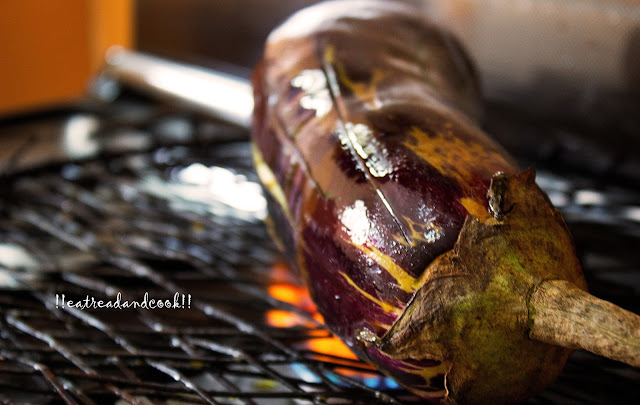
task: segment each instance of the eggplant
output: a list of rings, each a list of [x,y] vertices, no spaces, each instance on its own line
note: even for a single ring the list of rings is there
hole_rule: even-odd
[[[255,101],[252,136],[255,167],[266,191],[273,237],[299,271],[328,327],[360,357],[427,401],[455,403],[507,403],[519,401],[543,389],[558,376],[572,350],[580,347],[640,366],[640,317],[589,295],[571,235],[559,213],[535,183],[534,170],[521,171],[514,160],[480,129],[481,95],[473,65],[457,39],[431,22],[413,6],[387,1],[331,1],[301,10],[272,32],[252,79]]]

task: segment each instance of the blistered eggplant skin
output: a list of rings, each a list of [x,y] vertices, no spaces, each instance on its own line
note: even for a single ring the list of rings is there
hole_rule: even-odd
[[[427,269],[440,256],[452,250],[468,217],[480,220],[493,220],[487,195],[492,177],[501,171],[506,177],[518,171],[511,158],[478,128],[476,121],[480,114],[478,85],[471,65],[455,38],[426,20],[416,9],[386,1],[341,1],[322,4],[299,12],[272,33],[266,44],[264,57],[254,72],[255,108],[253,127],[254,156],[257,172],[267,191],[270,212],[279,241],[304,278],[327,325],[361,357],[424,398],[438,401],[447,395],[444,382],[451,358],[432,356],[388,356],[373,342],[383,337],[403,313],[414,296],[430,278]],[[461,383],[466,393],[476,389]]]

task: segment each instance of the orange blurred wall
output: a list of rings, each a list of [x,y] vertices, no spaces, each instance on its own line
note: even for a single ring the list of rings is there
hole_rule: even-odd
[[[79,98],[83,93],[90,78],[100,67],[107,48],[114,44],[131,47],[133,40],[133,0],[0,0],[0,116],[11,113],[63,103]]]

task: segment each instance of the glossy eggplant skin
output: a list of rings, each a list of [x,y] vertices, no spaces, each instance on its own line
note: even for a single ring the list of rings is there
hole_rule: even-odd
[[[437,360],[392,359],[365,342],[383,336],[401,314],[428,276],[425,271],[435,258],[452,249],[469,214],[481,219],[490,217],[487,194],[492,176],[498,172],[515,173],[517,168],[510,157],[477,127],[480,105],[478,85],[471,65],[456,39],[432,24],[413,8],[386,1],[328,2],[299,12],[272,33],[267,42],[263,59],[254,72],[255,106],[253,137],[256,169],[267,191],[271,218],[284,250],[299,270],[328,326],[360,356],[421,396],[437,400],[445,396],[444,382],[445,366]]]

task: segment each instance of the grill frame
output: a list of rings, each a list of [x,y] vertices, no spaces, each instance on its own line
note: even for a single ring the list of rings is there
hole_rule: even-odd
[[[311,351],[302,343],[332,334],[314,319],[313,314],[270,296],[266,289],[272,283],[299,283],[293,276],[273,272],[274,262],[281,261],[260,222],[223,211],[225,215],[206,214],[199,205],[191,211],[176,210],[173,203],[142,190],[140,178],[151,175],[170,184],[176,169],[199,163],[227,168],[248,182],[255,182],[249,151],[244,132],[188,110],[126,92],[112,103],[96,104],[51,114],[61,121],[79,113],[99,116],[101,139],[107,143],[146,134],[152,141],[133,151],[114,146],[93,159],[74,162],[58,161],[44,166],[11,172],[2,175],[3,196],[0,205],[0,242],[23,246],[39,263],[38,270],[0,267],[10,286],[0,287],[0,399],[6,402],[65,403],[169,403],[173,400],[191,403],[420,403],[419,399],[402,389],[370,387],[372,381],[385,382],[385,378],[361,362]],[[640,181],[633,173],[613,176],[637,157],[626,151],[625,158],[597,168],[572,154],[565,137],[570,133],[581,148],[598,151],[598,141],[583,128],[516,115],[504,105],[490,104],[488,129],[523,162],[535,165],[546,183],[541,186],[557,200],[573,233],[593,294],[639,313],[640,263],[632,249],[640,240],[640,221],[629,220],[629,210],[640,209],[640,197],[635,187]],[[639,394],[640,371],[584,352],[575,352],[557,383],[527,403],[626,403]],[[78,310],[56,307],[55,293],[77,298],[88,295],[111,300],[119,290],[125,299],[140,299],[147,290],[152,297],[171,297],[175,292],[192,295],[192,308],[176,310]],[[267,326],[263,315],[269,308],[289,312],[302,319],[305,326],[287,329]],[[32,115],[4,125],[17,137],[40,119]],[[529,147],[511,136],[523,130],[541,137]],[[165,122],[187,122],[188,136],[178,137]],[[585,199],[585,191],[600,196],[601,204]],[[28,137],[21,150],[29,149]],[[603,241],[602,233],[614,242]]]

